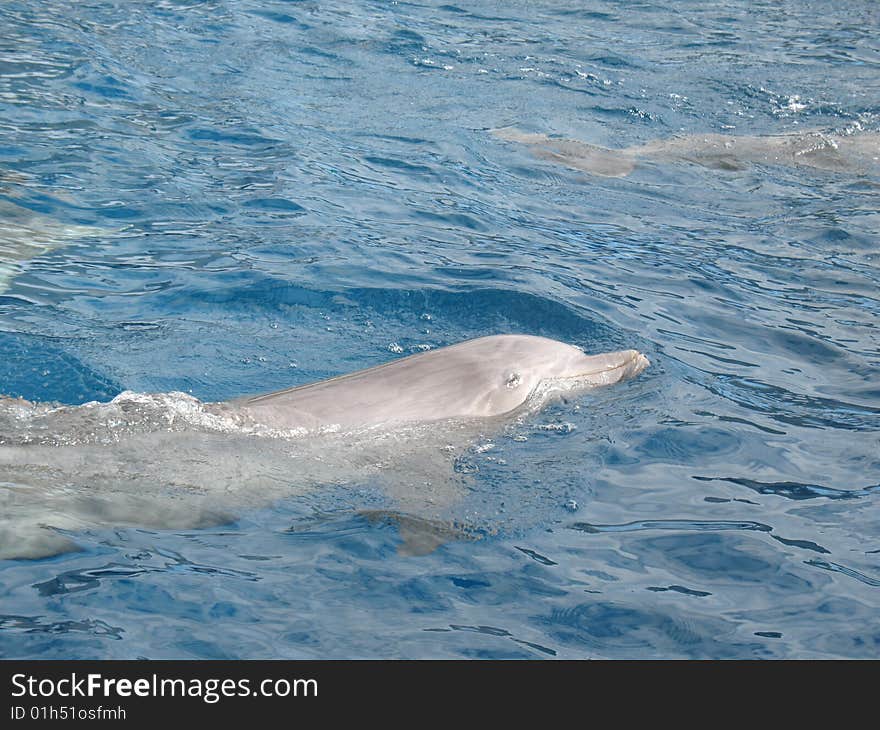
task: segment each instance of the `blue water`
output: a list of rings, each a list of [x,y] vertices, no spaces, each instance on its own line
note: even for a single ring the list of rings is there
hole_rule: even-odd
[[[450,517],[492,526],[477,540],[453,540],[425,556],[402,556],[396,521],[366,519],[359,507],[394,509],[372,485],[253,508],[221,527],[182,531],[106,529],[75,535],[83,551],[36,561],[0,562],[0,655],[7,657],[78,658],[650,658],[877,657],[880,639],[880,186],[875,178],[766,165],[722,172],[688,164],[647,164],[625,179],[596,178],[541,160],[487,132],[504,124],[616,148],[682,133],[775,134],[803,129],[877,129],[880,124],[880,18],[873,2],[504,2],[430,3],[257,1],[70,2],[6,0],[0,7],[0,197],[61,223],[94,226],[107,233],[68,241],[27,263],[0,298],[0,390],[8,395],[75,404],[133,391],[185,391],[208,401],[285,387],[370,366],[418,350],[503,331],[541,334],[599,351],[635,346],[653,363],[637,380],[535,415],[524,434],[470,455],[474,490]]]

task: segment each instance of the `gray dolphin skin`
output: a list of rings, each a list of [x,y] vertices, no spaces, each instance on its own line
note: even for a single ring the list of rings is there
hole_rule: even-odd
[[[694,163],[711,169],[724,170],[742,170],[753,164],[812,168],[835,172],[864,175],[880,173],[880,132],[857,132],[841,134],[816,130],[768,136],[738,136],[710,133],[683,136],[651,141],[644,144],[618,149],[605,148],[576,140],[550,137],[544,134],[526,132],[510,127],[492,130],[493,135],[503,140],[528,145],[534,156],[594,175],[606,177],[626,177],[643,161]]]
[[[6,200],[0,199],[0,293],[7,289],[11,280],[19,273],[24,263],[53,250],[72,240],[93,237],[106,236],[110,232],[97,227],[63,223]]]
[[[649,363],[645,356],[634,349],[588,356],[578,348],[547,338],[522,335],[498,335],[471,340],[436,350],[424,352],[383,365],[334,379],[233,402],[231,407],[263,424],[284,429],[301,428],[311,431],[324,427],[349,429],[451,419],[471,419],[503,416],[532,401],[538,407],[555,393],[611,384],[638,375]]]
[[[466,477],[453,470],[455,458],[481,438],[535,412],[554,399],[633,378],[649,365],[647,357],[632,349],[589,356],[576,347],[542,337],[499,334],[428,351],[359,372],[266,395],[207,404],[183,393],[145,394],[124,392],[109,402],[67,407],[0,397],[0,558],[38,558],[78,549],[71,532],[115,526],[155,529],[187,529],[227,523],[238,513],[320,488],[376,482],[404,514],[393,519],[409,537],[409,552],[423,552],[446,538],[444,509],[463,497]]]

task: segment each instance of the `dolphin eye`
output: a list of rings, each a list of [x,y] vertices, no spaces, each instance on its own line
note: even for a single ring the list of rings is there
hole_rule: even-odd
[[[514,389],[518,387],[521,383],[521,376],[516,372],[512,372],[507,375],[506,379],[505,384],[508,389]]]

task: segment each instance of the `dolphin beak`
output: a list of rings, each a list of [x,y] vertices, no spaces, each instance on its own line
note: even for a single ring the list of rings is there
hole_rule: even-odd
[[[649,366],[650,362],[645,355],[635,350],[625,350],[586,357],[588,366],[576,376],[595,386],[610,385],[637,376]]]
[[[632,362],[632,369],[629,377],[634,377],[642,372],[650,366],[650,360],[642,353],[635,351],[630,351],[635,353],[635,356]]]

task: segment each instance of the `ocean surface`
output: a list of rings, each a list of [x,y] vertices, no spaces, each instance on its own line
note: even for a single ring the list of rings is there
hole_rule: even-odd
[[[869,176],[769,164],[721,171],[686,163],[646,163],[624,178],[599,178],[543,160],[489,132],[504,126],[616,148],[683,134],[769,135],[816,129],[850,133],[880,129],[880,10],[875,2],[442,2],[195,0],[79,2],[5,0],[0,7],[0,214],[13,224],[0,243],[9,260],[0,293],[0,393],[73,405],[135,391],[221,400],[322,379],[474,337],[500,333],[542,334],[598,352],[633,347],[647,354],[653,365],[633,381],[558,404],[474,445],[454,467],[468,478],[468,493],[447,508],[449,521],[477,527],[420,556],[401,549],[406,518],[379,479],[256,501],[220,524],[199,529],[94,528],[68,534],[82,550],[37,560],[0,561],[0,656],[22,658],[877,658],[880,631],[880,180]],[[235,489],[249,493],[246,469]]]

